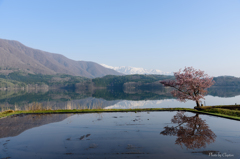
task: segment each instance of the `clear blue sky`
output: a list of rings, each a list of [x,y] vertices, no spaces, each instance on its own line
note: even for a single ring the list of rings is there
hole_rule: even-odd
[[[192,66],[195,68],[203,70],[211,76],[227,75],[231,75],[240,77],[240,0],[0,0],[0,38],[12,40],[16,40],[30,47],[54,53],[58,53],[75,60],[93,61],[99,63],[103,63],[112,66],[129,66],[158,69],[165,71],[174,72],[186,66]]]

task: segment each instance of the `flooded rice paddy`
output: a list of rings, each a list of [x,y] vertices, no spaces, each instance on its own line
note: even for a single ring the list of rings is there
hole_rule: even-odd
[[[240,158],[240,122],[223,118],[187,112],[174,111],[172,112],[147,112],[109,113],[73,114],[30,115],[20,115],[1,119],[0,126],[0,158],[15,158],[19,159],[34,158],[43,159],[76,158],[147,158],[155,159],[164,158],[220,158]]]

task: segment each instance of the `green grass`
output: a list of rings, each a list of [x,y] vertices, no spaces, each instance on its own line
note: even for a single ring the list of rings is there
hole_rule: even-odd
[[[206,113],[212,115],[219,116],[227,118],[235,119],[240,120],[240,105],[218,105],[216,106],[205,106],[198,108],[196,108],[200,111],[198,112]]]
[[[221,108],[210,108],[202,110],[200,112],[208,113],[209,114],[218,116],[225,117],[229,118],[236,119],[240,120],[240,111],[238,110],[223,109]]]
[[[206,114],[215,116],[222,117],[230,119],[240,120],[240,111],[238,110],[233,110],[217,108],[211,108],[200,110],[193,109],[187,108],[156,108],[128,109],[105,109],[99,108],[101,109],[83,109],[63,110],[31,110],[17,111],[9,110],[2,112],[0,112],[0,118],[3,118],[9,116],[20,114],[55,114],[74,113],[97,113],[116,112],[136,112],[155,111],[184,111],[196,113]]]
[[[198,111],[193,109],[187,108],[146,108],[144,109],[82,109],[64,110],[31,110],[25,111],[27,110],[21,111],[21,110],[19,111],[7,110],[3,112],[0,112],[0,118],[1,118],[13,115],[20,114],[53,114],[70,113],[96,113],[113,112],[136,112],[153,111],[185,111],[196,112]]]

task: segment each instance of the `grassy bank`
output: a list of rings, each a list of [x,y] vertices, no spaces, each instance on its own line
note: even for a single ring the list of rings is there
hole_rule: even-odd
[[[240,120],[240,105],[221,105],[217,106],[205,106],[198,108],[198,111],[209,114],[213,115],[218,116],[234,119]]]
[[[234,110],[230,110],[217,108],[214,108],[210,109],[202,110],[199,112],[205,113],[211,115],[222,117],[231,119],[240,120],[240,111]]]
[[[115,112],[136,112],[153,111],[183,111],[198,112],[198,111],[193,109],[187,108],[144,108],[142,109],[83,109],[63,110],[36,110],[20,111],[22,110],[17,111],[9,110],[2,112],[0,112],[0,118],[3,118],[9,116],[21,114],[53,114],[70,113],[98,113]]]
[[[240,111],[238,110],[225,109],[221,108],[208,107],[208,108],[203,109],[199,110],[187,108],[153,108],[133,109],[84,109],[64,110],[36,110],[20,111],[22,110],[17,111],[9,110],[2,112],[0,112],[0,118],[2,118],[15,115],[24,114],[55,114],[74,113],[97,113],[116,112],[136,112],[155,111],[184,111],[210,115],[227,118],[229,119],[240,120]]]

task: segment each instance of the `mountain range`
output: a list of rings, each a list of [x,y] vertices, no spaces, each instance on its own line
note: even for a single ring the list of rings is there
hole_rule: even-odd
[[[118,72],[125,74],[151,74],[166,75],[173,75],[173,73],[169,72],[164,72],[160,70],[156,69],[147,69],[134,67],[126,66],[121,66],[117,67],[109,66],[105,64],[100,64],[103,66],[107,68],[112,69]]]
[[[0,39],[0,73],[7,74],[16,71],[22,71],[27,73],[36,74],[52,75],[57,74],[66,74],[76,76],[81,76],[89,78],[101,77],[107,75],[121,75],[123,74],[116,71],[102,66],[94,62],[80,61],[76,61],[69,59],[63,55],[52,53],[47,52],[35,49],[28,47],[17,41],[10,40]]]

